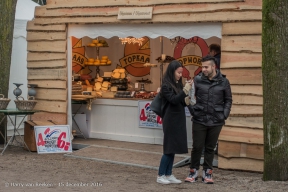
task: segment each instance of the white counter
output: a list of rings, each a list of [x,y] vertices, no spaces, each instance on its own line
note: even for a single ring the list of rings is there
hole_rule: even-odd
[[[88,130],[90,131],[90,138],[94,138],[114,140],[122,141],[143,143],[156,144],[163,144],[163,133],[162,129],[156,128],[145,128],[139,127],[138,116],[138,100],[118,99],[96,99],[92,105],[92,109],[90,113],[86,113],[87,115]],[[186,122],[188,139],[188,147],[190,148],[192,144],[192,136],[191,129],[192,125],[190,117],[186,117]]]

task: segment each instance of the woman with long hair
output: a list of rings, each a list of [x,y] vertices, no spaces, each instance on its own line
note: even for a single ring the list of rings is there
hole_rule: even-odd
[[[172,175],[172,170],[175,154],[179,154],[188,153],[186,124],[185,107],[190,103],[190,99],[188,95],[192,85],[192,81],[187,82],[183,87],[182,79],[183,65],[178,61],[174,59],[168,66],[164,76],[160,92],[162,100],[162,118],[164,138],[163,147],[163,155],[161,159],[159,168],[158,173],[157,182],[163,184],[177,183],[181,183],[181,180],[176,179],[174,175]]]

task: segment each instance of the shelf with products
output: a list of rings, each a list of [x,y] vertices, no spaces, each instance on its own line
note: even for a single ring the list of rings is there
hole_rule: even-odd
[[[100,60],[100,53],[99,55],[100,49],[101,48],[105,48],[109,47],[107,42],[104,40],[100,40],[96,39],[91,41],[93,42],[89,44],[85,47],[94,48],[95,46],[96,50],[96,59],[93,58],[89,58],[87,62],[84,63],[86,67],[87,66],[96,66],[96,80],[99,76],[100,78],[100,66],[109,66],[113,63],[111,62],[113,61],[109,60],[108,56],[102,56]]]

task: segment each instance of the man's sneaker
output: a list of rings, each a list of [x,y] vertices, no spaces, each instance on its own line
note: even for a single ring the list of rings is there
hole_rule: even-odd
[[[198,179],[198,170],[194,169],[190,169],[190,172],[188,176],[185,180],[185,182],[191,182],[192,183],[197,181]]]
[[[161,175],[163,176],[158,176],[156,181],[158,182],[156,183],[164,184],[168,184],[172,183],[168,180],[167,179],[165,175]]]
[[[213,177],[212,179],[212,174],[213,170],[211,169],[205,169],[207,170],[203,170],[202,178],[202,182],[204,182],[206,184],[213,184],[214,182]]]
[[[169,181],[171,182],[169,183],[174,183],[178,184],[182,183],[182,181],[177,179],[176,179],[174,175],[171,175],[165,178]]]

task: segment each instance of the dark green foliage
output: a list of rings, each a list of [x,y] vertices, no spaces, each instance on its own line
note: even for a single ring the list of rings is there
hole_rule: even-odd
[[[0,92],[6,96],[4,97],[8,97],[9,78],[10,72],[10,68],[12,49],[13,33],[15,16],[15,12],[17,0],[0,0],[0,69]],[[0,129],[3,134],[6,126],[6,121],[5,121],[0,125]],[[3,143],[3,139],[4,138],[0,137],[0,143]],[[2,119],[3,115],[0,115],[0,119]]]

